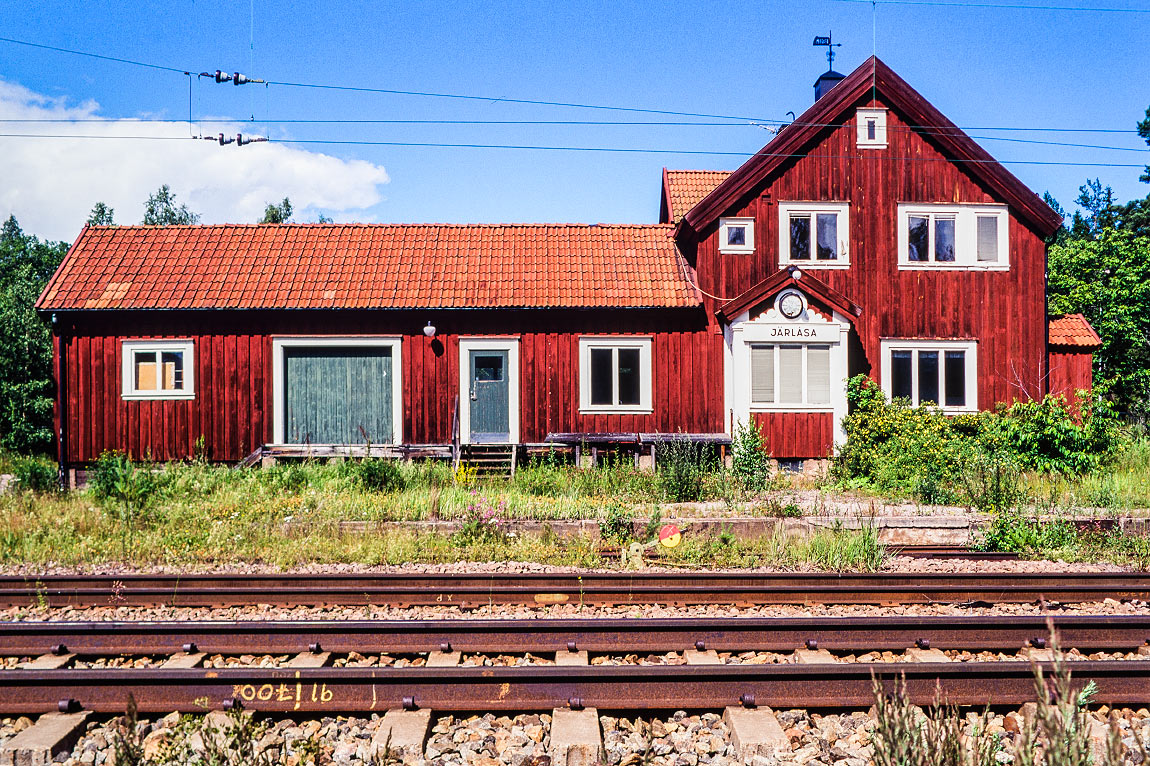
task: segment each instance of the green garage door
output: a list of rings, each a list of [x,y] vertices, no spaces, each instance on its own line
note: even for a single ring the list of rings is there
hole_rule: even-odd
[[[288,347],[283,350],[285,391],[285,442],[296,444],[354,444],[367,442],[379,444],[393,443],[392,375],[393,371],[392,349],[388,347]]]

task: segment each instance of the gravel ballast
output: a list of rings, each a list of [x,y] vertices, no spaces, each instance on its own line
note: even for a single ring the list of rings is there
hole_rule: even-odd
[[[734,766],[742,763],[720,711],[680,712],[652,716],[600,715],[606,765],[612,766]],[[488,713],[472,716],[435,716],[421,757],[404,762],[429,766],[549,766],[550,714],[499,715]],[[865,711],[823,714],[802,710],[775,711],[787,741],[771,755],[752,756],[750,766],[805,764],[813,766],[867,766],[874,761],[874,722]],[[265,726],[255,746],[275,763],[300,764],[314,754],[320,763],[354,766],[372,765],[372,739],[381,722],[380,715],[291,719],[274,717],[260,720]],[[1143,764],[1142,748],[1150,744],[1150,711],[1100,708],[1090,712],[1094,719],[1117,727],[1127,764]],[[114,720],[89,720],[86,731],[71,751],[56,758],[64,766],[112,766],[115,737]],[[1000,740],[997,762],[1007,765],[1015,761],[1014,749],[1025,721],[1018,710],[990,713],[985,733]],[[142,719],[137,724],[147,754],[155,756],[172,737],[179,717],[174,714],[162,718]],[[33,722],[27,718],[0,718],[0,745]],[[208,713],[206,724],[227,731],[231,724],[225,713]],[[980,719],[973,711],[964,716],[965,733],[970,736]]]

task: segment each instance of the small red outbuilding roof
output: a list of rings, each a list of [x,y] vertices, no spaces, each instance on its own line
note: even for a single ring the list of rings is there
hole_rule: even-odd
[[[607,308],[667,308],[699,306],[700,301],[675,246],[670,225],[604,225],[558,224],[469,225],[430,224],[410,225],[291,224],[147,227],[143,226],[85,227],[36,304],[41,311],[108,309],[333,309],[602,307]]]
[[[1084,316],[1080,312],[1050,319],[1048,331],[1049,346],[1073,347],[1079,350],[1093,350],[1101,347],[1100,337]]]

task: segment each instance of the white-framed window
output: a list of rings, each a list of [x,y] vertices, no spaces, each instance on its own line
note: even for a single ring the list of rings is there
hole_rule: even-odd
[[[881,364],[882,386],[888,398],[905,398],[915,406],[933,402],[945,411],[970,412],[978,410],[977,371],[977,343],[972,341],[882,339],[881,344]]]
[[[1004,205],[958,205],[903,203],[898,205],[897,214],[899,268],[908,269],[920,268],[1009,269],[1008,208]]]
[[[779,207],[779,265],[793,264],[813,268],[844,268],[849,266],[849,202],[780,202]]]
[[[602,413],[650,413],[652,409],[652,342],[650,337],[605,336],[580,338],[579,346],[580,362],[580,411],[587,414]]]
[[[191,399],[195,398],[193,340],[127,340],[122,342],[122,398],[127,399]]]
[[[859,108],[856,113],[857,131],[857,147],[869,149],[874,148],[885,148],[887,144],[887,128],[886,124],[887,110],[879,108]]]
[[[831,409],[830,373],[831,361],[831,346],[822,344],[767,344],[753,343],[749,345],[751,380],[751,410]]]
[[[719,249],[721,253],[745,254],[754,252],[754,218],[720,218],[719,235]]]

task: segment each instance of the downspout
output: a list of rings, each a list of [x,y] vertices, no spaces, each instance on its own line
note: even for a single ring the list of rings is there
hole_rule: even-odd
[[[67,446],[67,414],[65,409],[67,372],[66,361],[66,337],[60,330],[57,313],[52,313],[51,318],[52,329],[57,341],[58,355],[56,412],[58,420],[58,481],[61,489],[67,489],[68,485],[66,468]]]

